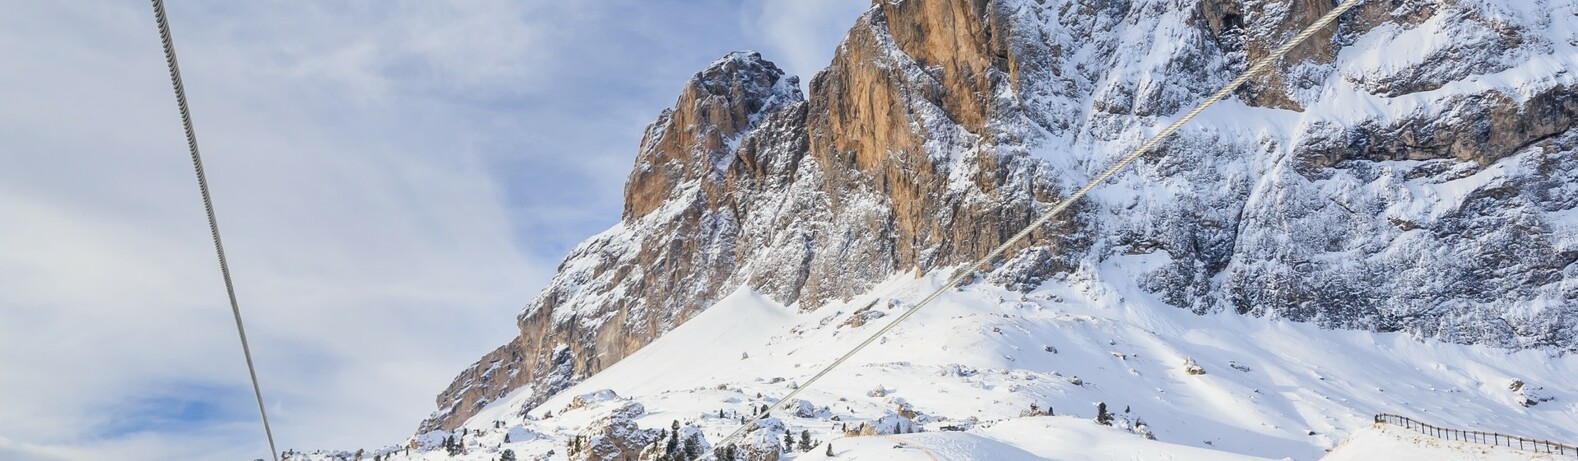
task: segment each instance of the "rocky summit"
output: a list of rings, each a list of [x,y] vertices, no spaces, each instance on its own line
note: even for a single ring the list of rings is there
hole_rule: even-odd
[[[805,85],[756,53],[732,53],[686,81],[675,104],[647,127],[626,186],[622,222],[576,246],[546,288],[516,318],[521,335],[465,369],[443,393],[420,431],[455,429],[490,403],[516,393],[522,412],[629,356],[743,287],[801,312],[856,298],[886,279],[950,270],[987,254],[1045,210],[1334,6],[1330,0],[879,0],[853,25],[830,65]],[[1208,110],[1128,171],[1109,181],[977,277],[976,283],[1026,292],[1053,281],[1137,284],[1142,295],[1192,314],[1250,316],[1516,350],[1578,351],[1578,115],[1578,5],[1564,0],[1369,0],[1293,51],[1273,72]]]

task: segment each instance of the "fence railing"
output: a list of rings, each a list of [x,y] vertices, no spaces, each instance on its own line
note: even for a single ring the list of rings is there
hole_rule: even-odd
[[[1535,452],[1578,456],[1578,447],[1546,440],[1540,440],[1505,434],[1438,427],[1403,416],[1383,413],[1374,416],[1375,423],[1383,423],[1414,430],[1423,434],[1443,439],[1508,447]]]

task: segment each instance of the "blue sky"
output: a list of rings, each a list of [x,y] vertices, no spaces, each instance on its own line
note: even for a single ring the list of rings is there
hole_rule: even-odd
[[[246,2],[169,0],[171,19],[212,187],[280,448],[357,448],[401,441],[432,408],[432,398],[460,368],[513,336],[513,316],[536,292],[570,246],[618,220],[623,185],[643,126],[672,103],[687,76],[729,51],[753,48],[806,80],[827,63],[838,40],[867,3],[826,0],[671,1],[308,1]],[[266,456],[193,179],[147,1],[94,1],[14,3],[0,23],[0,209],[0,460],[249,459]]]

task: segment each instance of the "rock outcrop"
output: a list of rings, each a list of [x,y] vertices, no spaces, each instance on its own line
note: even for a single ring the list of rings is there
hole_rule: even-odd
[[[1213,0],[903,0],[875,2],[802,95],[799,81],[753,53],[733,53],[698,73],[645,133],[629,180],[622,222],[573,249],[550,284],[517,318],[522,335],[466,370],[442,395],[424,429],[452,428],[492,400],[522,386],[539,401],[627,356],[740,286],[804,308],[851,297],[896,274],[947,268],[985,255],[1049,206],[1331,7],[1331,1]],[[1055,279],[1096,289],[1131,284],[1172,305],[1202,313],[1224,311],[1505,347],[1578,351],[1578,134],[1571,130],[1578,110],[1578,42],[1571,3],[1393,0],[1368,2],[1294,51],[1273,76],[1245,88],[1180,132],[1151,156],[1033,234],[982,280],[1022,288]]]
[[[659,438],[659,431],[640,428],[634,419],[645,413],[645,408],[637,402],[624,401],[609,411],[607,415],[594,420],[576,434],[566,454],[571,461],[619,461],[640,459],[642,452]]]

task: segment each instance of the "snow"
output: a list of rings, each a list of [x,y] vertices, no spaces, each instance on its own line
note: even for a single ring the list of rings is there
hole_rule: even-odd
[[[1536,453],[1509,448],[1475,443],[1447,440],[1423,435],[1404,428],[1387,425],[1377,425],[1357,431],[1321,461],[1368,461],[1378,459],[1393,461],[1489,461],[1572,460],[1572,456]]]
[[[1436,424],[1556,440],[1578,440],[1578,391],[1570,382],[1578,373],[1578,357],[1413,340],[1406,335],[1320,329],[1312,325],[1227,314],[1196,315],[1161,303],[1129,281],[1058,280],[1025,294],[982,283],[951,291],[801,396],[794,409],[773,414],[792,434],[806,429],[818,442],[831,441],[838,459],[1262,459],[1316,460],[1352,433],[1365,434],[1375,412],[1401,413]],[[474,449],[454,459],[425,451],[392,459],[484,460],[506,447],[531,460],[555,451],[548,459],[562,459],[566,441],[588,424],[613,412],[624,412],[643,428],[657,430],[675,421],[699,427],[707,443],[715,443],[761,405],[771,404],[886,321],[882,318],[857,328],[840,324],[877,298],[877,309],[896,314],[942,282],[940,271],[925,277],[896,276],[863,296],[803,312],[742,288],[642,350],[522,414],[521,395],[496,401],[466,424]],[[922,432],[847,438],[839,427],[868,423],[883,428],[905,420]],[[1120,280],[1136,268],[1155,264],[1153,255],[1112,259],[1098,274]],[[1507,385],[1515,378],[1553,399],[1527,408]],[[1093,423],[1096,402],[1105,402],[1118,421],[1114,428]],[[1056,416],[1024,416],[1032,403]],[[1192,359],[1207,374],[1189,375],[1184,364]],[[824,445],[796,459],[823,459]],[[1146,440],[1135,426],[1141,420],[1157,440]],[[913,421],[898,414],[900,410],[914,411]],[[510,444],[502,444],[503,432],[512,432]]]
[[[831,440],[834,456],[826,457],[827,445],[819,446],[797,459],[806,461],[817,460],[948,460],[1013,461],[1030,460],[1089,461],[1121,459],[1166,459],[1178,461],[1245,461],[1266,459],[1139,438],[1127,432],[1070,417],[1034,417],[1007,421],[977,431],[963,432],[932,432],[876,437],[850,437]]]

